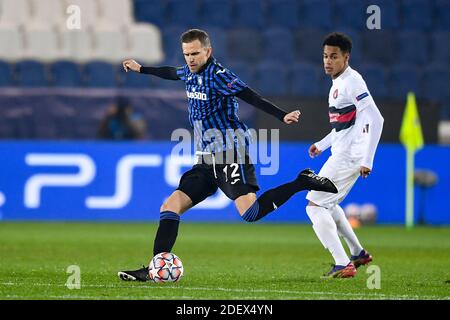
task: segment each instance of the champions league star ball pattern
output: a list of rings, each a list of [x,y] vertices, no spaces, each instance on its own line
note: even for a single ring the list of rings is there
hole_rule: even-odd
[[[157,282],[176,282],[182,277],[184,269],[181,261],[175,254],[166,252],[162,252],[154,256],[151,261],[149,267],[149,276],[152,281]]]

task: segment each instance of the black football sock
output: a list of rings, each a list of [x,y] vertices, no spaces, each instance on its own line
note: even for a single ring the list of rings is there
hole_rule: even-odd
[[[155,255],[162,252],[171,252],[172,248],[174,245],[177,237],[179,225],[180,217],[179,215],[173,212],[169,211],[165,211],[160,213],[160,221],[159,225],[154,242],[153,254]]]
[[[297,179],[293,181],[279,186],[275,188],[269,190],[263,193],[255,202],[244,214],[242,217],[245,221],[249,222],[253,222],[258,220],[262,218],[282,205],[292,197],[296,193],[300,191],[305,190],[305,185],[301,180]]]

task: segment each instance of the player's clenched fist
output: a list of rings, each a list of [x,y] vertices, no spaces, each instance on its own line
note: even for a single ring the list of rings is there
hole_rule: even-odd
[[[310,146],[309,151],[309,155],[312,159],[313,158],[320,155],[323,152],[321,151],[317,148],[315,144],[314,144]]]
[[[361,166],[360,169],[360,174],[363,178],[367,178],[370,174],[371,173],[371,169],[367,168],[368,167]]]
[[[299,110],[295,110],[295,111],[289,113],[285,115],[284,120],[283,118],[284,123],[288,124],[297,123],[301,114]]]
[[[140,72],[141,65],[134,60],[130,59],[123,61],[123,67],[126,72],[127,72],[130,70],[136,72]]]

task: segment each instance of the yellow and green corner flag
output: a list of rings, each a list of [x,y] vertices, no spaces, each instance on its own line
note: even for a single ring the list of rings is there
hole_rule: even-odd
[[[423,147],[424,141],[414,92],[408,92],[406,106],[404,113],[400,133],[400,140],[405,147],[407,155],[406,166],[406,202],[405,223],[407,228],[410,229],[414,226],[414,160],[415,152]]]

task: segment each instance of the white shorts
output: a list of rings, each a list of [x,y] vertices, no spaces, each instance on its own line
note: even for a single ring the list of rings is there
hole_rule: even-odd
[[[323,176],[328,178],[334,182],[338,190],[337,194],[317,191],[311,191],[307,193],[306,199],[318,205],[329,209],[342,202],[347,195],[348,194],[358,178],[360,174],[360,160],[355,160],[347,159],[341,156],[331,155],[319,172],[319,176]]]

